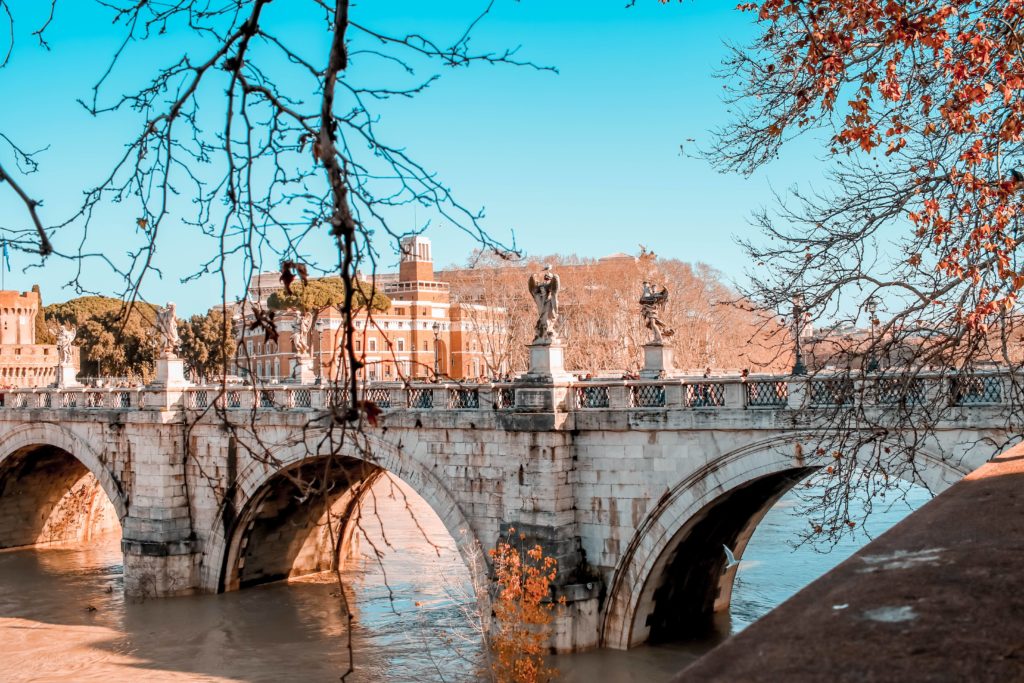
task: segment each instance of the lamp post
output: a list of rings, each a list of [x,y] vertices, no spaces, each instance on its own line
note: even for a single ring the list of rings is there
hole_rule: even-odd
[[[868,372],[873,372],[878,370],[878,361],[875,352],[876,326],[878,322],[876,315],[878,307],[878,299],[872,295],[865,302],[864,306],[870,317],[870,343],[866,368]]]
[[[802,358],[801,340],[803,325],[803,318],[805,314],[804,303],[804,298],[802,293],[798,293],[794,294],[792,299],[795,349],[795,362],[791,373],[796,376],[806,375],[807,371]]]
[[[318,318],[315,325],[315,338],[316,342],[315,361],[315,383],[319,385],[322,381],[322,334],[325,327],[325,322],[323,318]]]
[[[436,381],[439,377],[439,345],[441,326],[439,322],[434,322],[432,327],[434,338],[434,375]]]

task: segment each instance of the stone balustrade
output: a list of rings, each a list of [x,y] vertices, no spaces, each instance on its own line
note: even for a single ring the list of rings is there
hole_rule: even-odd
[[[626,410],[824,410],[863,405],[887,406],[898,402],[931,403],[945,396],[949,406],[996,406],[1008,404],[1013,386],[1011,377],[1005,372],[994,371],[961,376],[923,373],[911,378],[880,376],[819,375],[811,377],[777,376],[722,376],[707,378],[676,378],[656,380],[574,380],[557,385],[566,390],[567,399],[556,408],[567,411]],[[348,389],[340,386],[289,384],[257,385],[197,385],[173,388],[157,386],[11,389],[0,393],[0,409],[109,409],[264,410],[318,410],[347,403]],[[394,383],[361,384],[361,400],[371,401],[383,410],[463,411],[468,410],[537,411],[536,403],[517,402],[516,389],[525,387],[523,383]]]

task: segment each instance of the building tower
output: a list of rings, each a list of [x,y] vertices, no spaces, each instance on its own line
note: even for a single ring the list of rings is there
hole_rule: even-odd
[[[434,280],[431,252],[431,243],[428,238],[421,236],[414,236],[403,239],[400,244],[400,261],[399,278],[400,282],[429,282]]]

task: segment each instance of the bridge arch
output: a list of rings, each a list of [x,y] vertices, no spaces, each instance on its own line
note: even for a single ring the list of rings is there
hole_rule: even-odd
[[[93,533],[113,531],[114,516],[118,524],[126,517],[128,501],[120,484],[100,456],[87,440],[64,426],[44,421],[16,426],[0,435],[0,548],[89,540]]]
[[[272,449],[270,458],[249,461],[239,472],[236,496],[238,513],[232,524],[212,534],[208,556],[212,560],[220,559],[218,577],[211,583],[221,591],[331,568],[330,563],[340,559],[330,555],[330,538],[325,534],[326,509],[344,521],[378,476],[388,473],[403,481],[438,515],[470,570],[480,566],[477,536],[459,504],[437,476],[413,457],[413,450],[372,436],[348,434],[345,444],[332,443],[326,431],[310,431],[302,442],[288,444]],[[298,489],[288,481],[323,476],[337,476],[336,482],[349,484],[349,489],[334,491],[330,500],[313,501],[303,509],[296,497]],[[355,525],[343,524],[336,550],[343,555]],[[326,455],[334,451],[333,472],[325,471]],[[260,544],[269,546],[257,559],[249,549]]]
[[[621,650],[638,645],[692,617],[705,617],[729,604],[736,569],[726,570],[722,543],[731,546],[739,559],[758,524],[771,507],[798,482],[823,465],[820,459],[805,457],[796,445],[814,441],[813,434],[792,433],[782,437],[761,441],[714,458],[668,491],[637,529],[613,575],[601,629],[601,645]],[[937,494],[954,483],[969,472],[930,453],[917,452],[924,467],[918,468],[916,484],[923,484]],[[670,574],[682,570],[685,575],[669,583]]]

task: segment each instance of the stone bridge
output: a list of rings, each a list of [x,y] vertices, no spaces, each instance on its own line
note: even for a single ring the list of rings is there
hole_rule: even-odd
[[[353,525],[341,526],[341,543],[331,545],[324,522],[327,509],[344,523],[374,477],[384,470],[407,482],[436,511],[465,557],[493,546],[511,525],[560,559],[558,591],[569,603],[558,622],[555,646],[562,651],[599,646],[623,649],[650,640],[669,639],[708,624],[714,611],[728,607],[734,571],[725,570],[722,543],[741,555],[760,518],[785,491],[824,463],[814,447],[815,429],[825,411],[858,398],[843,378],[734,378],[634,381],[577,381],[475,385],[429,384],[366,386],[362,396],[384,410],[376,424],[359,433],[347,428],[331,407],[343,401],[340,389],[305,385],[46,389],[7,391],[0,409],[0,548],[80,541],[120,521],[126,593],[158,596],[229,590],[328,568],[340,560],[329,548],[344,548]],[[939,492],[1004,448],[1014,437],[1008,403],[1010,377],[993,374],[973,377],[970,392],[954,388],[949,378],[936,379],[923,390],[950,407],[928,443],[916,455],[918,481]],[[301,488],[303,482],[327,483],[322,497]]]

